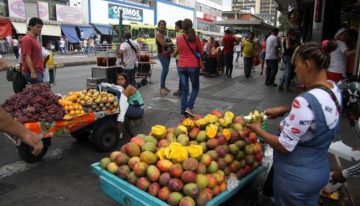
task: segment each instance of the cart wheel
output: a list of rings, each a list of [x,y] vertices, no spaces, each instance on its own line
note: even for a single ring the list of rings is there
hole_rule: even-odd
[[[92,138],[93,138],[95,145],[97,149],[103,152],[107,152],[112,150],[118,145],[119,141],[119,132],[117,126],[114,122],[110,121],[105,121],[98,127],[94,129]]]
[[[23,142],[22,141],[18,147],[18,153],[20,158],[24,161],[28,163],[35,163],[41,160],[46,153],[48,149],[48,148],[51,144],[51,140],[49,139],[45,139],[47,140],[43,140],[43,146],[44,144],[43,150],[40,154],[36,156],[32,154],[32,149],[30,146]]]
[[[88,141],[90,135],[90,131],[86,128],[82,129],[81,129],[77,131],[71,132],[71,136],[75,138],[78,142],[84,143]]]

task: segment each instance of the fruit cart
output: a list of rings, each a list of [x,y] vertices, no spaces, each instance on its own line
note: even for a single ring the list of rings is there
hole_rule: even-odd
[[[44,148],[41,154],[37,156],[32,154],[32,148],[23,142],[17,137],[7,135],[9,139],[17,145],[18,149],[19,157],[26,162],[30,163],[34,163],[42,159],[51,144],[51,138],[55,136],[61,136],[59,135],[69,134],[80,142],[84,142],[90,139],[92,140],[98,150],[105,152],[113,150],[119,144],[119,132],[116,123],[116,119],[118,112],[107,110],[109,111],[93,112],[89,113],[70,120],[62,120],[49,123],[50,122],[37,122],[25,123],[24,126],[33,132],[39,134],[44,144]]]
[[[145,205],[158,206],[168,206],[167,202],[164,202],[157,198],[155,198],[148,193],[139,189],[135,186],[119,178],[115,175],[111,173],[99,166],[99,163],[93,163],[92,166],[93,173],[100,177],[99,178],[102,191],[117,202],[122,205],[141,206]],[[240,181],[237,187],[233,189],[229,190],[229,189],[223,192],[214,198],[210,201],[206,203],[206,206],[212,206],[219,205],[225,202],[229,199],[245,186],[249,183],[253,181],[257,177],[267,170],[267,168],[263,166],[260,166],[243,178]]]

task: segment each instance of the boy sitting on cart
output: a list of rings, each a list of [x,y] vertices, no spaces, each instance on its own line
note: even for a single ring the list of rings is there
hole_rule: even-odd
[[[118,126],[120,134],[123,134],[124,129],[126,129],[130,136],[133,136],[129,128],[128,128],[124,128],[125,115],[129,120],[140,119],[144,114],[144,102],[142,97],[139,91],[133,86],[129,84],[129,80],[127,74],[123,73],[119,73],[117,76],[117,85],[106,83],[100,83],[100,90],[106,90],[109,92],[116,94],[119,103],[119,107],[120,111],[117,118]]]

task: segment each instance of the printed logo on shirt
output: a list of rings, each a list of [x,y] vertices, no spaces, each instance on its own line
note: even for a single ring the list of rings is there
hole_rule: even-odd
[[[291,114],[289,118],[291,122],[293,119],[294,121],[295,116],[293,113],[292,116]]]
[[[329,107],[330,106],[325,106],[325,111],[330,112],[328,113],[332,113],[333,112],[333,108]]]
[[[301,131],[299,129],[292,127],[291,130],[292,133],[295,134],[299,134]]]
[[[301,107],[300,102],[296,99],[295,99],[292,104],[293,107],[296,108],[300,108]]]
[[[299,123],[299,125],[301,125],[305,126],[311,124],[312,121],[310,120],[300,120]]]
[[[288,135],[283,133],[282,136],[284,138],[290,140],[288,141],[293,141],[294,139]]]

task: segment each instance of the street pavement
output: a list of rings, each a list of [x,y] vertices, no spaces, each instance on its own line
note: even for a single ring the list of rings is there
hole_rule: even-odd
[[[42,161],[33,165],[24,163],[19,159],[15,146],[1,134],[0,137],[0,205],[8,206],[25,205],[82,205],[86,206],[99,205],[118,205],[100,191],[98,178],[91,171],[90,165],[110,153],[99,153],[91,143],[81,144],[70,136],[54,137],[50,148]],[[216,108],[223,111],[230,110],[237,114],[245,114],[256,109],[262,111],[269,107],[286,104],[290,104],[292,100],[300,91],[291,92],[279,92],[277,88],[264,85],[265,76],[259,74],[259,66],[248,80],[244,77],[242,60],[238,63],[234,63],[235,66],[232,79],[224,79],[223,77],[209,78],[200,77],[200,91],[195,105],[194,112],[204,115]],[[153,124],[163,124],[170,127],[175,125],[181,120],[180,109],[180,98],[174,97],[172,93],[164,97],[160,97],[159,90],[161,68],[158,61],[152,69],[151,83],[139,89],[145,100],[145,114],[141,124],[133,125],[134,133],[148,133]],[[57,70],[56,83],[52,88],[55,93],[65,94],[70,91],[86,89],[86,78],[91,76],[91,65],[83,65],[85,66],[67,67]],[[264,175],[244,189],[224,205],[254,205],[253,202],[265,178]],[[341,138],[348,144],[352,146],[359,146],[359,141],[356,136],[355,129],[350,127],[345,117],[342,120]],[[0,73],[0,103],[13,94],[11,83],[6,81],[5,73]],[[177,90],[178,80],[174,59],[172,60],[166,86],[173,91]],[[359,179],[355,178],[348,182],[348,187],[356,202],[360,204],[360,195]],[[280,119],[268,121],[268,131],[275,131]],[[333,155],[329,155],[333,168],[337,167]],[[354,163],[345,161],[340,161],[345,167]],[[76,58],[81,57],[69,57],[66,59]]]

